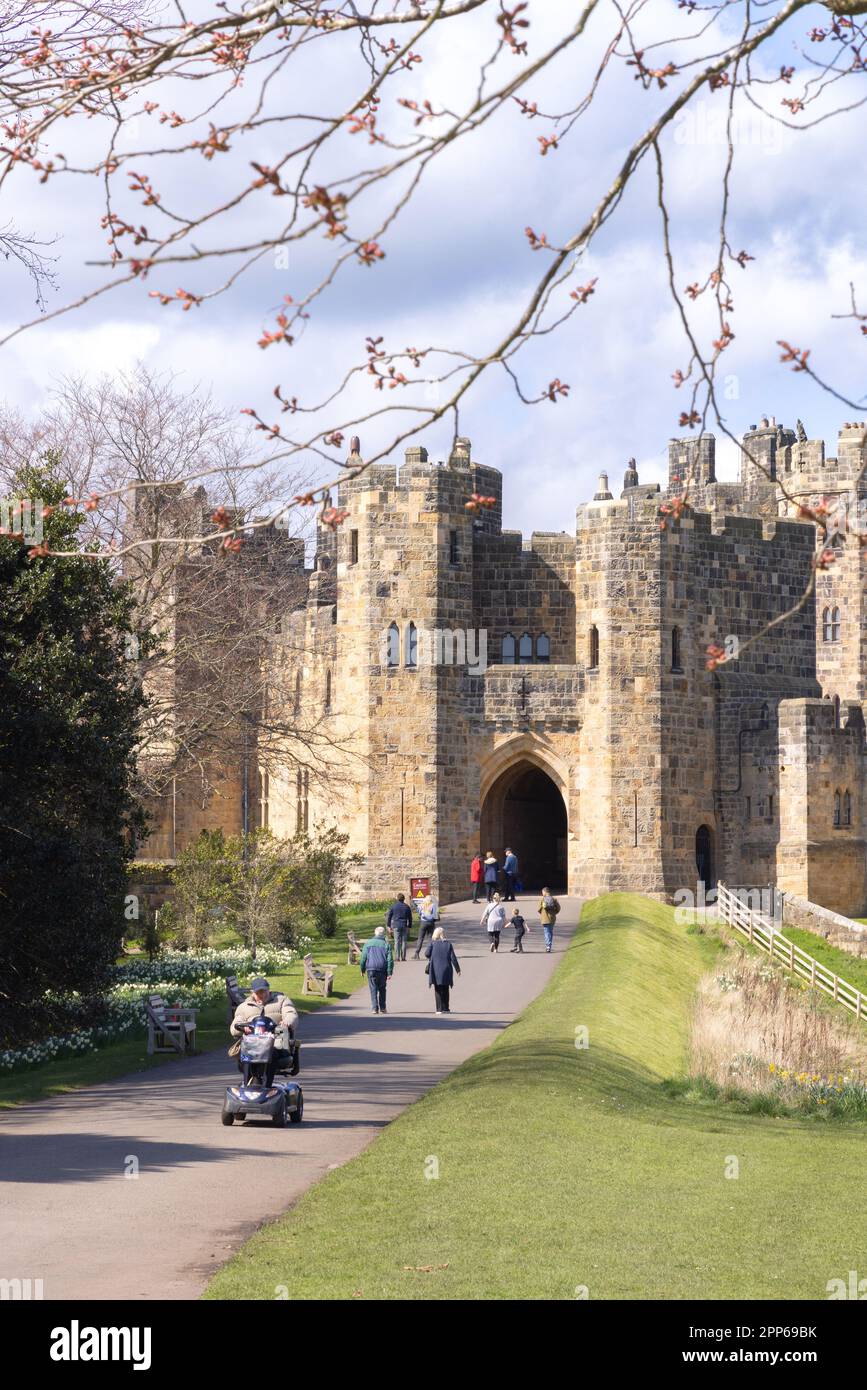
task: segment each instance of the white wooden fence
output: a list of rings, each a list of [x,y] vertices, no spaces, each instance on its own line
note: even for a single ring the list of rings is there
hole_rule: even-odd
[[[775,929],[770,919],[750,908],[721,882],[717,886],[717,905],[719,917],[753,944],[815,988],[821,990],[855,1014],[856,1018],[867,1020],[867,996],[816,960]]]

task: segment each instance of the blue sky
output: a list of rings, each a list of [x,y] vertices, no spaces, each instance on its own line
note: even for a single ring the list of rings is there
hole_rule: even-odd
[[[570,237],[603,192],[626,147],[666,93],[645,93],[622,62],[610,71],[589,114],[556,152],[540,159],[536,136],[550,128],[522,119],[514,106],[435,163],[394,234],[384,237],[385,260],[370,269],[351,265],[319,307],[298,347],[258,350],[256,340],[285,293],[300,294],[326,267],[327,244],[309,240],[284,270],[264,261],[229,294],[186,314],[147,298],[148,288],[206,288],[216,277],[173,268],[15,339],[3,349],[4,394],[25,411],[37,411],[51,380],[67,373],[127,370],[138,361],[179,371],[190,387],[202,384],[231,410],[253,405],[273,419],[273,386],[308,401],[326,395],[337,369],[362,358],[365,336],[383,334],[388,346],[447,344],[484,352],[513,318],[544,264],[523,236],[528,223],[555,243]],[[567,400],[522,407],[503,371],[489,371],[463,406],[460,431],[472,437],[475,457],[505,473],[505,524],[522,529],[571,529],[575,505],[593,493],[598,472],[606,468],[617,491],[627,458],[636,456],[643,481],[664,477],[666,448],[686,399],[672,387],[671,373],[688,359],[677,318],[667,293],[652,169],[647,163],[587,257],[586,277],[598,276],[597,292],[558,335],[533,344],[517,361],[526,393],[535,394],[556,375],[571,386]],[[866,341],[854,326],[829,317],[847,311],[851,280],[867,306],[863,113],[858,110],[799,133],[775,125],[745,106],[738,116],[731,222],[731,243],[756,257],[746,270],[732,269],[735,340],[725,359],[723,391],[729,427],[738,434],[766,412],[791,425],[801,416],[811,437],[825,437],[832,453],[837,427],[855,414],[779,363],[778,337],[811,348],[815,367],[856,400],[864,394]],[[723,151],[720,95],[708,97],[669,133],[665,147],[679,286],[704,278],[715,257]],[[104,243],[96,188],[81,179],[55,179],[44,190],[26,170],[7,186],[5,219],[43,235],[58,232],[60,290],[51,307],[96,281],[83,263]],[[489,16],[467,21],[461,45],[447,37],[425,50],[424,75],[413,78],[412,94],[458,105],[476,76],[472,25],[489,41]],[[573,50],[525,93],[549,111],[572,105],[587,83],[614,11],[606,8],[582,49]],[[227,171],[276,153],[280,140],[271,132],[240,155],[159,171],[167,199],[202,198]],[[324,75],[313,62],[290,100],[334,109],[334,92],[349,92],[355,59],[346,47]],[[807,71],[797,47],[828,13],[817,5],[794,17],[755,69],[771,74],[784,62]],[[643,43],[663,38],[696,23],[666,0],[653,0],[640,22]],[[30,286],[8,262],[3,267],[3,323],[33,316]],[[530,1],[532,54],[578,7]],[[391,432],[384,421],[359,427],[365,452],[381,448]],[[445,457],[451,432],[444,422],[423,438],[434,458]],[[236,221],[234,231],[246,232],[276,211],[262,201]],[[336,159],[369,161],[370,147],[347,135]],[[381,403],[365,380],[350,394],[352,407],[363,411]],[[62,127],[65,154],[93,140],[93,130]],[[769,108],[779,111],[780,88],[761,89]],[[660,60],[691,51],[672,43],[659,49]],[[133,221],[148,220],[132,198],[123,207]],[[734,474],[733,451],[721,449],[722,472]],[[397,108],[382,116],[399,128]]]

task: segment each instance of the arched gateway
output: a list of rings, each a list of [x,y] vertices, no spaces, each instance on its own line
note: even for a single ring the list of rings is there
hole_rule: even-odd
[[[483,793],[480,821],[481,850],[491,848],[501,861],[505,848],[509,847],[518,855],[521,881],[525,888],[536,891],[546,885],[556,892],[565,892],[567,885],[567,810],[559,785],[549,773],[529,756],[519,756],[494,778]]]

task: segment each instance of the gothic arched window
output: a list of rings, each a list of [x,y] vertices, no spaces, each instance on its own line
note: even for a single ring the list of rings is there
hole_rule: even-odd
[[[516,659],[516,643],[515,638],[512,634],[508,633],[502,639],[501,659],[504,664],[514,664]]]
[[[536,640],[536,658],[537,662],[544,663],[550,662],[550,640],[547,635],[543,633],[538,636]]]
[[[529,633],[525,632],[520,639],[518,648],[519,664],[531,664],[533,659],[533,640]]]
[[[841,631],[841,617],[839,607],[834,607],[831,612],[831,641],[836,642],[840,641]]]
[[[823,642],[830,642],[832,638],[831,611],[827,606],[823,611],[822,618],[822,638]]]
[[[417,648],[418,638],[416,625],[411,620],[406,631],[406,652],[405,663],[407,668],[414,669],[417,667]]]
[[[396,623],[392,622],[388,628],[387,639],[387,665],[390,667],[397,667],[400,662],[400,635],[398,627]]]
[[[835,828],[839,828],[841,825],[841,794],[838,789],[834,794],[834,810],[833,823]]]
[[[843,826],[851,826],[852,822],[851,815],[851,793],[847,790],[844,795],[843,802]]]

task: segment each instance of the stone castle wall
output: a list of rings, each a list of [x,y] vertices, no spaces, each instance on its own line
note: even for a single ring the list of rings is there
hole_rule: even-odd
[[[444,900],[466,896],[469,860],[486,836],[495,849],[529,796],[527,776],[540,769],[566,809],[563,852],[569,891],[583,895],[625,888],[665,897],[696,883],[698,833],[709,838],[713,874],[737,885],[777,882],[828,906],[860,903],[864,895],[861,783],[864,734],[854,704],[837,731],[829,693],[860,698],[862,658],[861,552],[818,576],[817,596],[805,595],[814,553],[814,527],[780,517],[779,477],[797,476],[810,489],[826,463],[824,449],[764,421],[745,438],[772,478],[745,459],[740,483],[716,482],[714,437],[670,443],[671,496],[689,489],[689,510],[661,529],[658,493],[628,472],[623,497],[615,501],[601,478],[597,499],[578,508],[575,534],[502,532],[502,476],[472,460],[469,441],[459,441],[448,466],[432,464],[422,448],[407,449],[404,466],[376,465],[341,484],[338,502],[349,514],[337,532],[323,526],[306,604],[283,619],[284,661],[298,664],[307,749],[286,747],[287,770],[269,781],[268,817],[277,834],[336,822],[364,858],[350,895],[385,896],[426,875]],[[412,634],[463,634],[481,660],[410,661]],[[817,659],[817,607],[838,599],[848,640]],[[850,789],[853,824],[828,830],[826,781]],[[708,671],[705,649],[732,636],[742,644],[737,660]],[[840,452],[850,479],[862,446],[861,435],[841,439]],[[396,631],[400,658],[390,665],[385,647],[390,626]],[[493,497],[493,507],[473,511],[465,505],[473,493]],[[520,641],[531,638],[532,661],[520,663]],[[504,638],[515,639],[515,662],[504,661]]]

